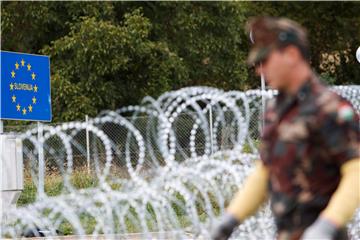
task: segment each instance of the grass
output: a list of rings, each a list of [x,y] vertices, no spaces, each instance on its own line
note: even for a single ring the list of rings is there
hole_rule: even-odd
[[[70,178],[71,183],[75,188],[80,189],[96,187],[98,185],[98,181],[94,173],[88,173],[86,169],[79,169],[74,170]],[[17,203],[18,206],[25,206],[36,201],[37,191],[37,187],[33,182],[30,173],[26,172],[24,175],[24,189]],[[61,194],[64,190],[63,176],[59,173],[49,173],[48,171],[45,180],[45,193],[49,196],[56,196]],[[80,216],[80,220],[85,230],[86,234],[91,234],[95,229],[97,222],[95,218],[88,214],[85,213]],[[172,205],[180,225],[183,228],[190,226],[191,222],[186,212],[181,208],[175,204]],[[199,215],[201,221],[205,221],[207,217],[206,211],[203,206],[204,204],[204,199],[198,195],[195,207]],[[147,205],[147,210],[151,216],[145,219],[150,231],[156,231],[155,213],[151,205]],[[64,220],[59,226],[59,231],[65,235],[69,235],[76,234],[72,226],[68,221]],[[137,232],[141,231],[141,227],[136,223],[134,223],[128,219],[124,219],[128,232]],[[214,212],[217,214],[219,213],[219,207],[216,203],[215,198],[211,193],[208,193]],[[185,205],[185,199],[179,194],[175,192],[175,196],[182,205]],[[117,190],[121,189],[120,184],[112,184],[112,188]],[[118,220],[115,218],[115,225],[118,225]],[[132,213],[136,216],[134,209]],[[117,226],[116,231],[120,231]]]
[[[37,188],[32,179],[31,174],[27,171],[25,171],[24,178],[24,188],[17,202],[17,206],[23,206],[32,203],[36,201],[37,192]],[[72,185],[76,188],[79,189],[94,187],[96,187],[98,183],[96,177],[92,174],[88,173],[82,169],[78,170],[75,170],[71,176],[70,180]],[[45,189],[45,193],[49,196],[56,196],[61,194],[64,189],[63,177],[58,173],[51,173],[46,175],[44,185]]]
[[[74,170],[70,178],[71,184],[77,189],[81,189],[95,187],[98,185],[98,181],[94,174],[89,173],[84,169],[77,169],[79,170]],[[30,173],[27,170],[24,175],[24,188],[17,202],[17,206],[25,206],[32,203],[36,201],[37,192],[37,188],[33,181]],[[45,188],[45,193],[49,196],[56,196],[61,194],[64,190],[64,184],[62,175],[59,173],[47,173],[44,184]],[[80,219],[85,229],[86,233],[90,233],[95,229],[96,221],[92,216],[82,215]],[[71,224],[67,221],[63,221],[59,226],[59,230],[65,235],[69,235],[75,233],[73,228]],[[116,189],[120,186],[115,186]]]

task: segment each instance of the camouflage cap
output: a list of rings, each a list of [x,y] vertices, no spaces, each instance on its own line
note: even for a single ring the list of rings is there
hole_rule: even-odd
[[[290,45],[294,45],[298,47],[301,51],[304,58],[308,59],[308,42],[306,30],[301,26],[297,23],[291,20],[285,18],[263,17],[258,17],[250,20],[247,26],[247,31],[249,32],[251,41],[253,42],[253,46],[249,54],[247,61],[249,65],[258,64],[266,59],[268,55],[272,50],[281,48]]]

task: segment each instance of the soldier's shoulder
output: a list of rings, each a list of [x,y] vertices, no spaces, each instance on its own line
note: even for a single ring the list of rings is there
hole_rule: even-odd
[[[322,111],[326,113],[337,112],[338,108],[344,105],[349,105],[351,108],[351,103],[349,102],[344,98],[332,90],[328,88],[323,88],[323,90],[317,94],[315,100],[318,107],[320,111]]]
[[[318,108],[318,115],[331,117],[336,119],[339,122],[344,122],[353,120],[356,116],[357,114],[354,108],[350,102],[346,99],[334,91],[328,88],[325,88],[316,98],[316,104]]]

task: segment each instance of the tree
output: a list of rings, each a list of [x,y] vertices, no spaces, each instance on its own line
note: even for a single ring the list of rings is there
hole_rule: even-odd
[[[64,36],[69,33],[71,24],[80,21],[82,16],[96,17],[96,19],[109,20],[114,18],[113,7],[111,3],[92,2],[87,4],[80,2],[69,2],[65,3],[61,2],[29,2],[23,1],[19,2],[2,2],[1,15],[1,35],[2,33],[1,44],[2,48],[11,51],[15,51],[29,53],[38,53],[46,45],[59,38]]]
[[[104,109],[112,109],[131,104],[137,104],[146,94],[155,97],[165,92],[187,86],[200,85],[212,86],[228,90],[233,89],[242,90],[259,87],[258,77],[254,75],[254,70],[246,65],[247,55],[251,46],[244,29],[247,19],[252,16],[266,15],[287,17],[299,22],[308,29],[311,45],[311,55],[312,65],[328,82],[338,84],[359,84],[360,69],[355,57],[355,53],[360,35],[360,4],[356,2],[334,2],[330,3],[310,2],[279,2],[275,3],[265,2],[3,2],[1,12],[1,36],[2,50],[51,55],[52,98],[55,121],[66,121],[82,118],[86,114],[94,116]]]
[[[145,16],[152,22],[153,29],[150,35],[152,40],[167,42],[170,49],[183,59],[188,70],[190,79],[186,84],[193,85],[204,85],[217,87],[227,89],[245,89],[254,86],[247,81],[248,73],[248,68],[245,63],[248,46],[248,40],[245,34],[244,27],[246,20],[244,16],[246,11],[246,3],[212,2],[118,2],[115,6],[115,10],[120,16],[122,12],[141,6]]]
[[[96,115],[100,110],[110,108],[114,109],[125,105],[138,103],[144,95],[156,96],[161,93],[172,89],[173,85],[184,79],[188,79],[187,72],[180,58],[170,51],[166,43],[149,41],[148,37],[151,27],[150,21],[142,16],[141,11],[138,9],[125,15],[124,21],[117,25],[109,21],[97,20],[93,17],[83,17],[81,21],[71,26],[71,30],[69,34],[53,42],[51,46],[44,48],[41,52],[51,56],[52,62],[52,84],[54,96],[53,101],[54,112],[61,115],[55,115],[55,119],[69,120],[83,117],[84,114]]]
[[[360,30],[360,2],[326,2],[275,2],[271,3],[261,2],[253,2],[249,4],[249,16],[260,15],[266,15],[284,17],[292,19],[300,23],[308,30],[308,34],[311,46],[311,62],[316,72],[322,74],[330,83],[337,84],[360,84],[359,78],[360,72],[359,64],[355,58],[355,54],[356,50],[359,46]]]

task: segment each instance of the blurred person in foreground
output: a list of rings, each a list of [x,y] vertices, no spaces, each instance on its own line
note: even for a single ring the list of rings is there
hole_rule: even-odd
[[[318,78],[311,68],[309,62],[309,45],[305,29],[295,22],[282,18],[260,17],[250,20],[248,27],[253,43],[248,59],[248,64],[255,65],[256,73],[263,74],[269,86],[279,91],[278,95],[267,104],[260,148],[260,160],[256,162],[255,170],[247,179],[228,207],[219,224],[212,233],[212,239],[217,240],[228,239],[237,226],[256,211],[263,202],[269,198],[277,229],[277,239],[283,240],[304,239],[302,240],[319,239],[331,240],[336,239],[348,239],[346,225],[360,205],[360,127],[359,116],[349,102],[327,88]]]

